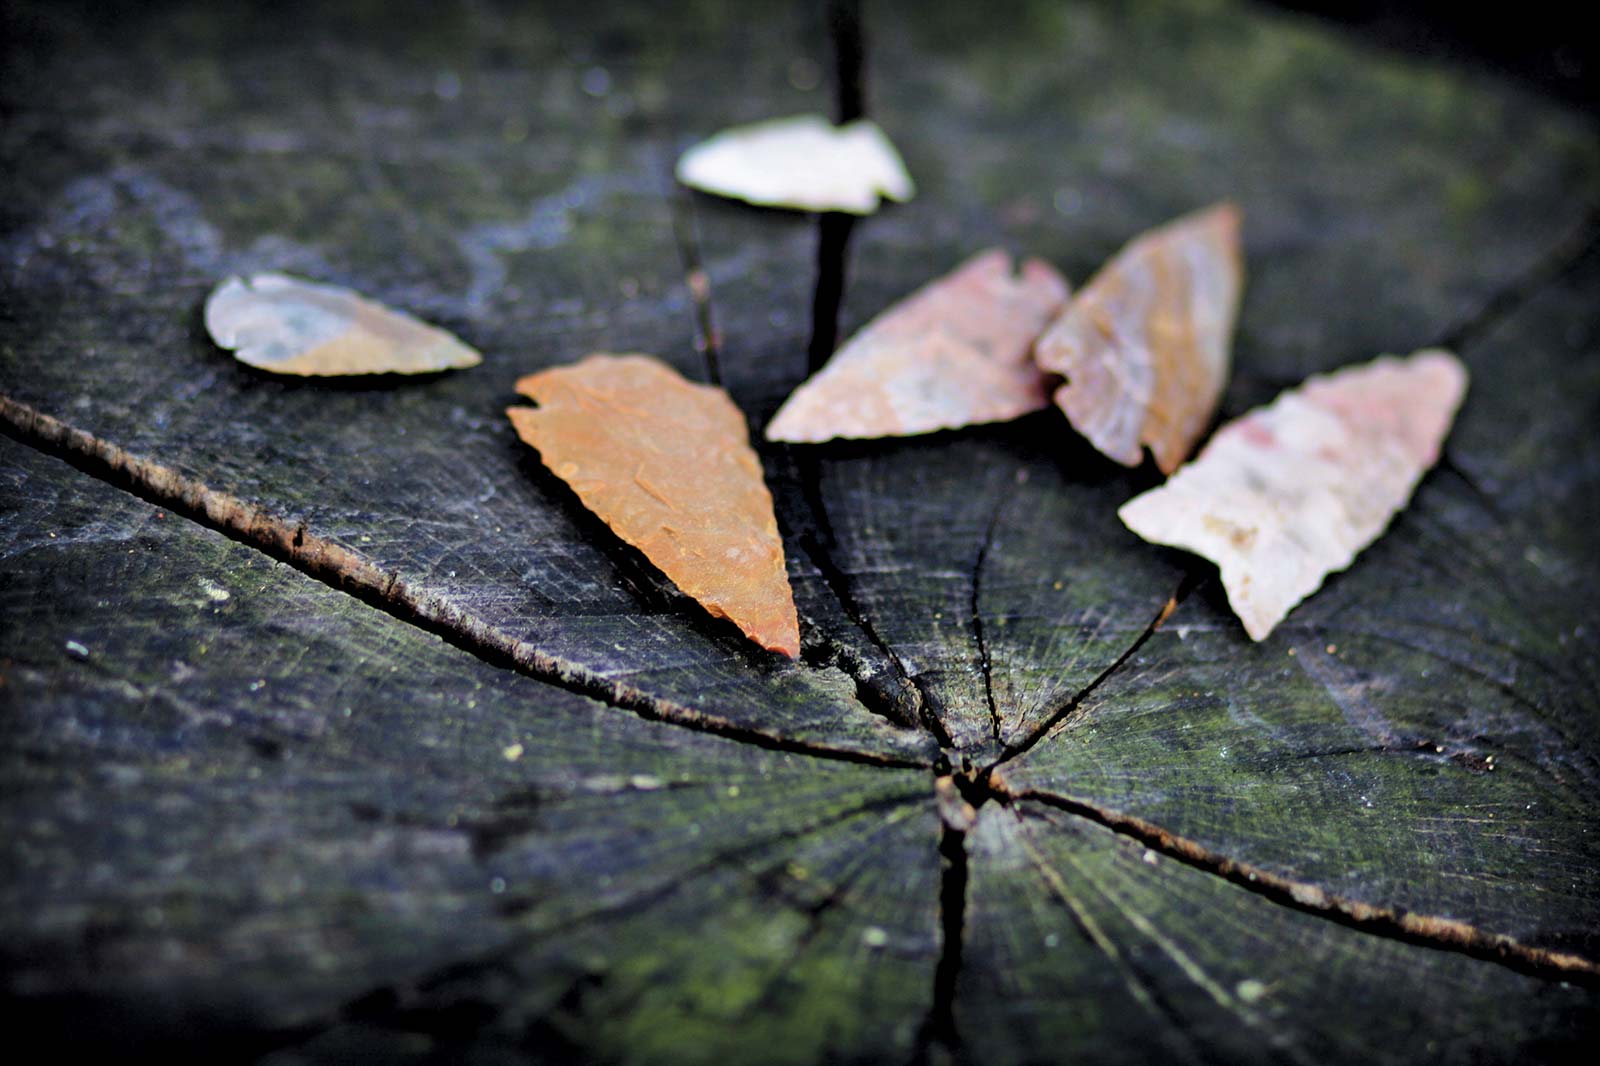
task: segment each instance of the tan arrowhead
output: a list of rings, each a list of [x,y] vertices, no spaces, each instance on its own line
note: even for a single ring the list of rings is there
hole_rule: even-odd
[[[904,202],[914,196],[914,185],[897,151],[882,130],[868,119],[836,127],[817,114],[762,121],[725,130],[686,151],[677,163],[677,179],[691,187],[758,205],[814,211],[842,211],[865,216],[877,210],[881,197]]]
[[[1076,296],[1040,340],[1035,354],[1040,365],[1067,378],[1054,397],[1074,427],[1110,458],[1129,466],[1138,466],[1148,445],[1161,471],[1169,474],[1188,457],[1212,418],[1228,376],[1231,340],[1243,281],[1239,210],[1230,204],[1222,204],[1181,218],[1138,237],[1108,262]]]
[[[1049,405],[1048,379],[1030,360],[1034,341],[1066,300],[1068,285],[1052,267],[1038,259],[1028,259],[1014,276],[1009,255],[993,248],[974,257],[949,274],[926,285],[868,323],[784,403],[766,431],[768,440],[798,442],[911,435],[975,424],[1008,420]]]
[[[722,389],[688,382],[669,366],[650,356],[594,354],[575,365],[554,368],[520,378],[515,389],[540,405],[506,409],[521,439],[539,451],[543,463],[572,488],[586,506],[713,615],[727,618],[763,647],[796,658],[799,653],[798,624],[773,508],[757,456],[749,444],[745,418]]]
[[[478,365],[482,356],[449,333],[339,287],[315,283],[276,273],[259,273],[246,280],[230,276],[207,297],[204,322],[217,345],[232,350],[241,362],[280,374],[319,376],[389,373],[414,374]]]
[[[1264,639],[1292,607],[1319,587],[1327,574],[1345,569],[1408,501],[1419,479],[1435,462],[1466,389],[1467,371],[1451,353],[1426,349],[1403,359],[1389,356],[1311,380],[1221,428],[1197,458],[1161,486],[1132,499],[1118,511],[1126,526],[1148,541],[1192,550],[1218,563],[1231,606],[1253,639]]]

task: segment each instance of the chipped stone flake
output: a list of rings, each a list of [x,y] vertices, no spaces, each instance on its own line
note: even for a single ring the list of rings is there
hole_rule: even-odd
[[[211,293],[205,304],[205,326],[219,347],[233,350],[240,362],[276,373],[305,376],[330,376],[386,373],[417,374],[478,365],[482,356],[447,332],[335,286],[319,284],[276,273],[258,273],[246,279],[230,276]]]
[[[811,114],[771,120],[730,128],[689,149],[677,162],[676,175],[683,184],[709,193],[739,199],[756,205],[814,211],[841,211],[865,216],[877,210],[881,197],[905,203],[914,195],[914,185],[897,151],[880,128],[868,119],[835,127],[820,116]]]
[[[1127,466],[1138,466],[1148,445],[1162,473],[1170,474],[1189,456],[1213,416],[1228,375],[1231,340],[1243,283],[1239,210],[1231,204],[1221,204],[1181,218],[1138,237],[1108,262],[1078,294],[1040,340],[1035,354],[1041,366],[1067,378],[1054,397],[1074,427],[1107,456]]]
[[[1049,405],[1048,379],[1031,361],[1033,342],[1067,299],[1068,285],[1050,265],[1034,258],[1023,262],[1020,275],[1014,275],[1009,255],[998,248],[974,256],[950,274],[924,286],[871,321],[834,355],[826,367],[792,394],[766,430],[768,440],[798,442],[913,435],[981,423],[1006,421]]]
[[[673,369],[651,356],[595,354],[576,364],[521,377],[515,388],[540,406],[506,409],[521,439],[538,450],[544,464],[571,487],[585,505],[713,615],[729,619],[759,645],[797,659],[799,652],[798,623],[773,507],[757,455],[749,444],[745,417],[722,389],[688,382]]]
[[[1217,562],[1230,603],[1251,637],[1262,641],[1294,606],[1317,589],[1328,574],[1345,569],[1405,505],[1423,474],[1435,463],[1467,385],[1467,373],[1456,356],[1441,350],[1423,350],[1405,358],[1389,356],[1312,379],[1220,429],[1196,460],[1177,472],[1166,484],[1130,500],[1118,513],[1127,526],[1147,541],[1191,550]]]

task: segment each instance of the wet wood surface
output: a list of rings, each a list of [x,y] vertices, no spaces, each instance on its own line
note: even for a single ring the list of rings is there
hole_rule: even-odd
[[[87,3],[8,6],[0,224],[0,978],[25,1034],[216,1061],[1043,1061],[1538,1061],[1594,1038],[1600,970],[1600,631],[1591,617],[1600,565],[1600,140],[1590,119],[1489,77],[1373,50],[1314,23],[1229,4],[1045,5],[1012,12],[869,2],[858,43],[815,4],[701,5],[665,19],[652,5],[304,8],[295,19],[171,3],[110,14]],[[1225,197],[1243,208],[1247,279],[1222,418],[1238,416],[1314,372],[1437,344],[1457,349],[1474,380],[1442,460],[1386,534],[1258,645],[1247,638],[1206,563],[1138,540],[1115,511],[1159,476],[1102,458],[1051,409],[1016,422],[906,439],[787,447],[760,432],[830,343],[985,246],[1046,258],[1077,285],[1136,233]],[[680,594],[546,472],[503,417],[518,378],[598,351],[650,351],[694,380],[716,375],[748,418],[773,494],[802,629],[798,662],[764,652]],[[413,380],[289,381],[242,366],[207,340],[199,308],[219,279],[267,269],[341,285],[448,329],[485,356],[481,367]],[[752,208],[676,189],[676,154],[721,128],[778,115],[851,109],[857,95],[905,156],[919,196],[855,223]]]

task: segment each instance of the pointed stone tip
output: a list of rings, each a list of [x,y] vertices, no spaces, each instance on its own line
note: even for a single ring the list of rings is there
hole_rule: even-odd
[[[763,438],[772,443],[801,444],[821,443],[834,438],[806,429],[807,415],[804,409],[807,405],[807,396],[797,391],[778,411],[763,433]]]
[[[764,648],[775,653],[780,654],[793,661],[798,661],[800,653],[800,641],[798,629],[777,639],[770,638],[758,641]]]
[[[1027,257],[1020,263],[1019,274],[1026,283],[1038,287],[1041,292],[1047,294],[1059,304],[1064,304],[1071,294],[1071,285],[1054,265],[1039,257]],[[1059,313],[1059,306],[1054,310]]]
[[[1237,203],[1231,200],[1225,199],[1201,210],[1203,214],[1212,216],[1236,228],[1242,225],[1243,215],[1243,210]]]
[[[1273,614],[1261,609],[1251,598],[1246,587],[1250,578],[1246,575],[1242,586],[1236,587],[1237,581],[1225,579],[1223,583],[1229,603],[1245,632],[1252,642],[1259,643],[1265,640],[1287,616],[1294,605],[1292,604]]]
[[[1470,383],[1470,373],[1463,360],[1451,350],[1443,348],[1429,348],[1416,351],[1409,358],[1413,363],[1424,366],[1448,379],[1463,392]]]
[[[1164,477],[1170,477],[1184,462],[1186,455],[1176,454],[1168,450],[1151,445],[1148,450],[1151,457]]]
[[[1243,209],[1232,200],[1221,200],[1207,206],[1199,208],[1175,219],[1161,229],[1198,228],[1212,228],[1222,231],[1225,239],[1232,243],[1237,242],[1243,223]]]

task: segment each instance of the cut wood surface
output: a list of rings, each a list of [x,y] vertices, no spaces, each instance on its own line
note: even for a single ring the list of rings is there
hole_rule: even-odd
[[[7,9],[0,219],[0,600],[0,992],[23,1010],[21,1032],[204,1058],[681,1061],[1373,1061],[1551,1059],[1594,1038],[1600,998],[1600,630],[1589,616],[1600,569],[1600,141],[1590,120],[1486,77],[1377,52],[1309,23],[1243,6],[1179,3],[1024,7],[1005,19],[959,5],[865,4],[860,69],[844,3],[837,65],[821,5],[703,5],[664,20],[652,5],[304,9],[297,21],[176,3],[107,16],[92,4],[13,5]],[[831,348],[902,296],[990,245],[1049,260],[1077,285],[1138,232],[1224,197],[1242,206],[1248,279],[1220,418],[1238,416],[1308,376],[1390,351],[1449,345],[1475,383],[1437,466],[1383,537],[1257,645],[1236,622],[1207,563],[1139,541],[1115,511],[1159,476],[1104,459],[1054,412],[929,437],[797,447],[762,442],[766,421]],[[750,421],[773,496],[801,625],[801,660],[768,655],[676,591],[541,466],[503,417],[517,378],[600,350],[654,352],[693,380],[716,375]],[[485,356],[480,367],[408,381],[286,381],[241,365],[207,339],[199,308],[218,280],[269,269],[339,284],[448,330]],[[858,222],[760,210],[675,188],[672,163],[687,146],[738,123],[850,105],[860,90],[918,181],[918,198]]]

